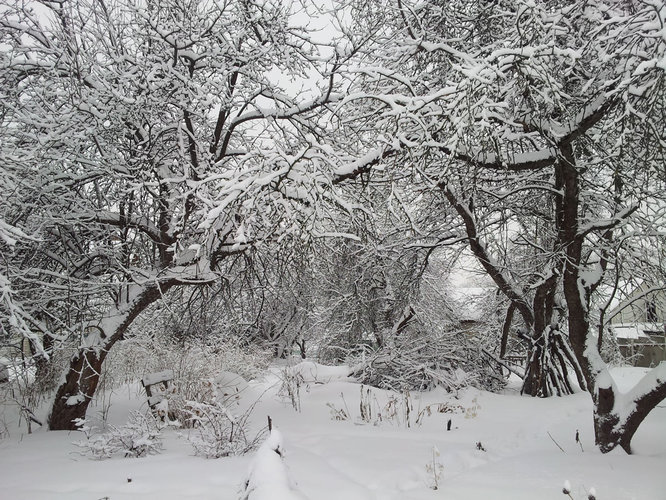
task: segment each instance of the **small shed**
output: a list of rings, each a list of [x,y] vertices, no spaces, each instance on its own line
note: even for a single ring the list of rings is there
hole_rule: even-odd
[[[643,367],[655,367],[662,361],[666,361],[666,332],[664,324],[652,323],[617,323],[611,325],[610,330],[616,337],[621,354],[626,359],[634,366]]]
[[[608,313],[609,329],[615,336],[621,353],[632,365],[642,367],[653,367],[666,360],[666,286],[658,283],[650,283],[646,281],[637,286],[620,302]]]

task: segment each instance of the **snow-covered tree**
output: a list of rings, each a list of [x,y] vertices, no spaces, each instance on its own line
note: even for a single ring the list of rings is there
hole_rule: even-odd
[[[15,347],[20,350],[21,340],[26,337],[35,341],[36,345],[42,347],[39,337],[35,334],[29,325],[35,321],[29,314],[27,309],[18,299],[8,275],[0,271],[0,310],[2,314],[0,318],[0,336],[4,342],[16,343]],[[0,218],[0,254],[7,268],[12,261],[12,253],[18,241],[24,241],[30,238],[19,229],[7,223]],[[6,186],[10,185],[7,177],[2,179]]]
[[[325,133],[318,110],[338,98],[340,54],[326,62],[304,29],[297,27],[291,16],[297,4],[268,1],[241,0],[224,2],[173,1],[140,3],[114,0],[69,2],[8,1],[0,13],[0,75],[3,105],[0,125],[2,168],[12,173],[18,187],[3,203],[2,218],[31,237],[16,245],[8,278],[17,297],[30,306],[30,332],[38,332],[42,343],[74,342],[78,350],[56,395],[49,420],[51,429],[75,429],[74,419],[83,417],[96,388],[105,357],[138,315],[173,287],[211,283],[233,266],[234,257],[283,240],[302,229],[309,231],[317,224],[317,205],[336,194],[326,187],[332,175],[318,140]],[[311,78],[316,68],[322,76],[320,92],[285,92],[280,85]]]
[[[664,102],[666,44],[660,34],[666,19],[666,7],[660,2],[571,1],[507,2],[396,1],[377,9],[369,2],[354,2],[354,7],[368,15],[376,47],[359,70],[359,90],[346,98],[346,118],[356,117],[356,133],[366,145],[366,154],[339,174],[381,180],[387,171],[403,170],[432,202],[441,203],[440,215],[453,223],[427,239],[443,245],[463,241],[509,302],[504,329],[505,334],[518,313],[532,346],[524,392],[543,396],[571,392],[568,369],[574,367],[580,385],[592,394],[596,442],[604,453],[620,445],[629,453],[631,439],[643,418],[666,396],[666,367],[663,363],[626,395],[619,392],[600,357],[591,314],[592,301],[615,267],[648,241],[663,238],[664,206]]]

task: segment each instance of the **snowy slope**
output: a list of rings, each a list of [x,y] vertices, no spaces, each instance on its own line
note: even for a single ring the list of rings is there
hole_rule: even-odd
[[[620,451],[602,456],[593,446],[590,398],[584,392],[563,398],[535,399],[519,396],[514,389],[500,395],[469,389],[454,395],[439,391],[409,395],[411,427],[407,428],[403,395],[364,389],[363,398],[371,414],[369,423],[360,421],[361,387],[345,378],[346,370],[309,364],[298,366],[300,413],[295,411],[289,398],[279,394],[285,369],[276,367],[261,380],[251,382],[242,395],[241,405],[248,405],[259,399],[253,414],[254,426],[263,427],[269,414],[282,433],[283,461],[292,480],[290,487],[309,500],[365,500],[484,499],[506,500],[565,499],[561,487],[568,479],[574,499],[585,499],[589,488],[595,487],[597,500],[661,500],[666,498],[666,407],[664,403],[650,415],[634,439],[635,456],[627,456]],[[135,459],[119,458],[97,461],[80,455],[72,443],[83,438],[79,433],[37,431],[27,436],[24,426],[0,442],[0,500],[123,500],[240,499],[253,455],[212,460],[193,456],[189,443],[177,434],[188,431],[164,430],[164,451],[158,455]],[[127,387],[114,392],[108,418],[111,423],[123,424],[129,411],[142,406],[141,390]],[[642,369],[626,368],[614,371],[619,384],[627,388],[641,375]],[[332,420],[332,413],[342,409],[351,417],[347,420]],[[433,470],[439,471],[438,490],[434,490]],[[583,450],[574,440],[578,429]],[[103,408],[99,406],[91,408],[92,415]],[[433,455],[433,446],[439,450],[439,457]],[[451,432],[445,429],[451,418]]]

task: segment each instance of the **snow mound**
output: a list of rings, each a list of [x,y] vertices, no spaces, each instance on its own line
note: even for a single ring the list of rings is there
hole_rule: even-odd
[[[223,399],[229,396],[239,395],[248,388],[248,383],[244,378],[237,374],[232,372],[222,371],[215,377],[214,382],[218,395],[222,396]]]
[[[284,450],[282,434],[274,428],[267,439],[258,450],[249,468],[248,477],[245,483],[245,490],[241,500],[308,500],[305,496],[296,490],[296,485],[290,477],[287,466],[284,461]]]
[[[345,366],[329,366],[320,364],[310,361],[304,361],[288,368],[293,374],[299,374],[305,383],[327,383],[333,381],[345,380],[348,379],[350,371],[349,367]]]

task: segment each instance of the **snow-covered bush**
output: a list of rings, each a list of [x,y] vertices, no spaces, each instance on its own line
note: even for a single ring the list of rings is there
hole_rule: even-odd
[[[489,348],[489,336],[484,333],[490,327],[481,321],[471,330],[451,311],[442,306],[442,298],[434,292],[426,293],[429,288],[425,287],[418,302],[407,308],[392,330],[383,335],[384,341],[381,346],[360,352],[346,361],[352,366],[352,373],[361,383],[395,391],[414,390],[420,391],[439,386],[451,392],[470,385],[489,390],[496,390],[502,387],[505,381],[501,371],[481,355],[482,349]]]
[[[79,428],[86,438],[75,443],[83,453],[97,459],[109,458],[117,454],[121,454],[125,457],[133,457],[137,458],[160,453],[162,449],[162,437],[157,422],[150,413],[132,412],[127,423],[119,427],[110,426],[107,432],[97,435],[92,428],[83,420],[76,421]]]
[[[34,359],[24,357],[4,360],[7,378],[4,382],[0,383],[0,404],[3,408],[0,415],[0,427],[9,435],[9,427],[5,421],[4,411],[8,410],[12,415],[15,411],[18,416],[17,420],[19,427],[25,426],[29,434],[34,428],[34,424],[43,425],[42,417],[36,417],[41,405],[52,394],[52,390],[56,385],[53,380],[48,381],[48,377],[58,379],[58,369],[62,366],[63,352],[57,351],[52,354],[49,362],[40,363],[39,369]]]
[[[482,380],[482,376],[478,373],[467,371],[472,353],[466,345],[467,341],[462,333],[456,332],[428,335],[424,332],[418,332],[395,339],[393,344],[377,350],[355,365],[353,374],[361,383],[381,388],[399,391],[406,390],[428,390],[438,385],[450,391],[454,391]]]
[[[284,460],[285,453],[282,435],[277,429],[273,428],[269,436],[260,447],[250,465],[247,478],[243,485],[240,500],[307,500],[296,488],[296,485],[290,475]]]
[[[197,315],[195,309],[203,307],[198,301],[196,307],[189,301],[194,300],[183,290],[165,294],[165,301],[153,305],[135,322],[119,344],[108,354],[99,387],[114,388],[135,382],[150,373],[172,370],[174,374],[172,382],[173,392],[187,401],[209,401],[210,385],[206,382],[223,372],[233,372],[248,380],[258,377],[269,364],[271,358],[269,353],[253,345],[249,345],[226,332],[228,320],[216,316],[210,317],[213,304],[205,309],[206,313]]]
[[[187,404],[186,410],[189,415],[191,429],[187,435],[187,439],[194,449],[195,455],[207,458],[218,458],[227,456],[240,455],[247,453],[256,447],[262,436],[259,434],[251,438],[248,435],[248,421],[252,408],[238,416],[233,414],[224,402],[213,401],[209,403],[192,401]]]
[[[207,390],[201,387],[200,381],[213,378],[222,371],[233,372],[248,380],[256,377],[268,366],[270,357],[266,352],[251,346],[241,346],[237,342],[223,341],[211,345],[192,342],[178,343],[158,332],[150,338],[140,336],[132,337],[120,344],[109,356],[104,376],[113,380],[112,386],[122,385],[140,379],[149,373],[170,369],[174,371],[174,384],[177,388],[176,392],[186,395],[189,400],[198,400],[197,392]]]
[[[247,386],[247,382],[239,375],[229,372],[220,372],[216,376],[204,378],[198,380],[186,379],[187,384],[182,384],[182,380],[177,379],[171,386],[167,395],[167,415],[170,422],[184,428],[191,428],[198,423],[196,417],[198,411],[207,406],[229,409],[238,405],[241,394]]]
[[[173,371],[173,379],[169,381],[168,402],[168,416],[171,421],[177,421],[180,426],[188,428],[191,424],[189,409],[190,402],[203,403],[213,403],[217,397],[218,390],[226,388],[220,386],[220,377],[232,374],[246,385],[244,377],[257,375],[267,364],[267,357],[260,351],[249,347],[245,352],[237,344],[224,343],[214,346],[190,344],[177,344],[157,334],[152,337],[132,337],[118,345],[109,355],[105,371],[101,379],[96,403],[104,409],[104,401],[105,395],[122,385],[133,383],[151,373],[169,370]],[[233,389],[238,391],[241,386],[235,384]]]

